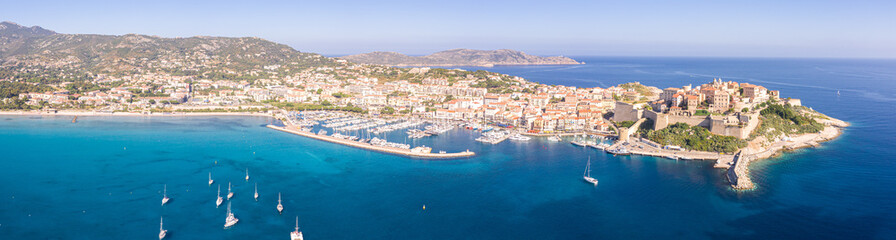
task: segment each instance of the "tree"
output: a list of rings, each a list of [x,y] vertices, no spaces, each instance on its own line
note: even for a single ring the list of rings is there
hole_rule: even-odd
[[[744,113],[745,113],[749,111],[749,109],[745,107],[740,111]]]
[[[150,104],[154,104],[157,102],[155,100],[151,99],[149,101]]]
[[[395,109],[391,107],[387,106],[385,107],[381,110],[382,115],[383,114],[388,114],[390,115],[395,113]]]
[[[452,95],[448,95],[444,98],[443,103],[444,103],[448,102],[455,99],[456,98]]]

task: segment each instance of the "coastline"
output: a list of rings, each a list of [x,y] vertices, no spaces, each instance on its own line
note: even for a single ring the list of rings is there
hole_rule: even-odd
[[[726,176],[732,188],[736,190],[752,190],[756,187],[750,177],[749,165],[754,162],[765,159],[773,158],[785,151],[790,151],[803,148],[816,147],[821,143],[833,140],[840,136],[849,123],[841,120],[828,117],[830,119],[816,119],[822,122],[827,126],[819,133],[809,133],[793,137],[788,141],[767,142],[760,138],[750,141],[748,146],[733,154],[685,150],[681,151],[661,149],[639,140],[630,139],[631,149],[631,154],[656,157],[692,160],[716,160],[715,168],[721,168],[726,169]],[[118,112],[74,111],[45,112],[41,111],[0,111],[0,116],[58,116],[73,117],[84,116],[147,117],[186,117],[209,116],[241,116],[278,118],[272,113],[246,112],[158,112],[152,113]],[[435,159],[468,158],[476,155],[472,152],[446,153],[427,153],[415,152],[405,149],[378,146],[325,136],[267,124],[268,128],[328,142],[369,150],[414,158]],[[552,134],[542,134],[521,132],[522,135],[541,137],[560,135],[565,136],[574,136],[579,134],[572,133]],[[621,141],[607,149],[620,148]],[[635,149],[639,146],[644,146],[640,149]]]
[[[827,125],[823,130],[817,133],[810,133],[804,134],[794,137],[789,141],[780,141],[764,144],[765,139],[759,138],[750,141],[749,145],[740,151],[733,160],[731,165],[728,169],[727,175],[732,188],[736,190],[751,190],[756,188],[755,184],[751,181],[749,168],[750,164],[759,160],[767,159],[775,157],[786,151],[790,151],[803,148],[816,147],[821,143],[833,140],[839,137],[843,133],[843,129],[851,125],[847,122],[829,117],[829,119],[815,119]]]
[[[73,117],[78,116],[129,116],[134,117],[138,116],[157,117],[198,116],[252,116],[275,117],[269,113],[247,112],[163,112],[147,113],[125,112],[106,112],[84,111],[60,111],[55,113],[51,113],[39,111],[0,111],[0,116],[69,116]]]

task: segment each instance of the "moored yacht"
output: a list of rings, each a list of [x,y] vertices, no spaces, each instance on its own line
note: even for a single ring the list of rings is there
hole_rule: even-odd
[[[166,231],[163,227],[163,218],[160,218],[160,227],[159,238],[160,240],[164,238],[167,234],[167,229]]]
[[[590,167],[591,165],[590,156],[586,165],[585,174],[584,172],[583,179],[587,182],[593,184],[596,186],[598,184],[598,180],[590,176],[591,167],[590,169]]]
[[[295,231],[291,232],[290,235],[290,239],[293,240],[303,240],[303,237],[302,232],[299,231],[298,222],[298,217],[296,217],[296,220]]]
[[[236,224],[239,220],[239,219],[235,217],[231,210],[231,202],[228,202],[227,215],[225,222],[224,228],[228,228]]]
[[[626,155],[631,155],[631,151],[630,153],[625,147],[620,147],[616,149],[611,149],[605,150],[609,153],[615,155],[625,156]]]
[[[531,139],[530,137],[526,136],[522,136],[522,135],[518,133],[513,135],[507,138],[511,140],[522,141],[527,141]]]
[[[277,209],[280,214],[282,214],[283,209],[284,209],[281,203],[282,203],[280,193],[278,193],[278,202]]]
[[[234,194],[231,190],[231,185],[232,184],[228,183],[228,189],[227,200],[230,200],[233,196]]]
[[[216,202],[216,208],[220,206],[222,204],[223,200],[223,199],[220,195],[220,185],[218,185],[218,190]]]
[[[162,205],[165,205],[170,199],[171,198],[167,197],[167,185],[166,183],[164,187],[163,194]]]

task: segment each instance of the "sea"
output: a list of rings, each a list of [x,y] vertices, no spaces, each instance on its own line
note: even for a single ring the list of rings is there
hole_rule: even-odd
[[[801,99],[803,105],[852,124],[840,137],[815,148],[797,150],[752,164],[749,170],[757,189],[744,191],[731,190],[722,170],[712,168],[713,162],[634,156],[616,156],[538,137],[528,142],[506,141],[495,146],[472,141],[481,133],[458,128],[434,137],[407,139],[403,130],[381,135],[394,142],[431,146],[436,151],[475,151],[476,157],[448,160],[424,160],[368,151],[314,140],[266,128],[278,121],[262,117],[209,116],[205,117],[78,117],[76,124],[67,116],[0,116],[0,239],[156,239],[162,217],[170,239],[288,239],[297,222],[306,239],[896,239],[896,82],[896,60],[824,59],[604,57],[573,56],[585,65],[468,67],[519,76],[535,82],[583,87],[607,87],[631,81],[662,88],[706,83],[715,78],[757,84],[780,91],[782,96]],[[216,208],[215,201],[219,186],[224,197],[230,184],[235,197]],[[596,187],[581,180],[587,161],[599,183]],[[228,204],[240,222],[231,228],[223,229]],[[285,210],[279,215],[276,207],[279,193]],[[161,206],[164,186],[171,201]],[[216,183],[208,185],[209,172]],[[257,185],[258,199],[252,198]]]

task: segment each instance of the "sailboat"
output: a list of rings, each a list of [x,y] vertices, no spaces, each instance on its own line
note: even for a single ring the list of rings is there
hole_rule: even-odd
[[[257,182],[255,185],[255,191],[254,195],[255,201],[259,201],[257,200],[259,195],[258,196],[257,187]]]
[[[228,185],[228,189],[227,200],[229,200],[233,197],[234,193],[231,190],[231,185],[229,181]]]
[[[282,203],[281,200],[280,193],[278,193],[278,202],[277,209],[280,214],[282,214],[283,207],[281,203]]]
[[[303,240],[303,237],[302,232],[299,231],[298,222],[298,217],[296,217],[296,220],[295,231],[291,232],[290,235],[290,239],[293,240]]]
[[[231,202],[228,202],[227,215],[226,220],[225,218],[225,223],[224,227],[225,229],[230,227],[236,224],[239,220],[239,219],[235,217],[231,210]]]
[[[586,166],[585,172],[583,178],[586,182],[594,184],[595,186],[598,184],[598,180],[590,176],[591,167],[590,169],[591,163],[590,158],[589,156],[588,162]]]
[[[250,179],[248,171],[248,167],[246,170],[246,177],[245,178],[248,183],[249,178]]]
[[[215,181],[211,178],[211,174],[209,171],[209,179],[208,183],[210,187],[214,182]]]
[[[165,205],[170,199],[171,198],[167,197],[167,185],[166,183],[164,187],[163,194],[162,205]]]
[[[223,200],[223,199],[220,195],[220,185],[218,185],[218,190],[216,202],[216,208],[222,204]]]
[[[166,231],[163,227],[163,218],[160,218],[160,227],[159,238],[160,240],[164,238],[167,234],[167,229]]]

